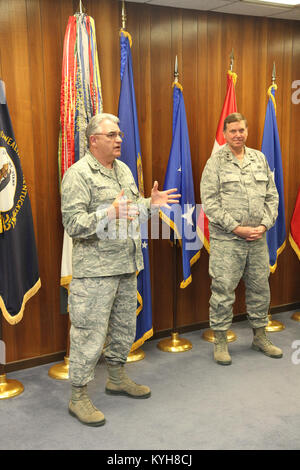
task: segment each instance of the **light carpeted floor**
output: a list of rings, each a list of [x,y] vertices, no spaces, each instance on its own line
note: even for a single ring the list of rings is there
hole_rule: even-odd
[[[106,368],[102,360],[98,365],[95,379],[89,386],[89,393],[95,405],[105,414],[107,421],[103,427],[93,428],[83,425],[68,414],[67,407],[70,394],[70,383],[53,380],[47,375],[51,364],[8,374],[6,378],[13,378],[21,381],[25,388],[23,394],[14,398],[0,401],[0,449],[67,449],[107,449],[131,449],[223,450],[300,449],[300,409],[299,402],[300,380],[300,323],[291,319],[292,312],[274,315],[273,319],[281,321],[286,327],[282,332],[268,333],[273,342],[284,350],[284,357],[278,360],[269,358],[251,349],[252,331],[246,321],[233,324],[232,329],[237,334],[237,340],[229,345],[233,363],[226,367],[215,364],[212,359],[213,345],[203,340],[201,331],[180,335],[193,343],[193,349],[182,353],[169,353],[160,351],[157,347],[157,340],[149,341],[142,347],[147,356],[141,361],[126,365],[130,377],[137,382],[149,385],[152,390],[152,397],[143,401],[120,396],[105,395]]]

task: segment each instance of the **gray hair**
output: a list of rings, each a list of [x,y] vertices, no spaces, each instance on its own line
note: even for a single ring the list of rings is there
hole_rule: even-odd
[[[109,120],[114,123],[119,123],[119,118],[116,116],[112,114],[106,113],[100,113],[95,115],[90,119],[90,120],[87,126],[86,131],[86,135],[88,146],[89,144],[89,140],[90,136],[98,132],[99,132],[99,127],[101,126],[101,122],[105,120]]]
[[[227,116],[224,121],[223,131],[226,131],[227,125],[228,124],[235,122],[245,121],[244,122],[247,129],[248,125],[246,118],[240,113],[236,112],[237,113],[232,113]]]

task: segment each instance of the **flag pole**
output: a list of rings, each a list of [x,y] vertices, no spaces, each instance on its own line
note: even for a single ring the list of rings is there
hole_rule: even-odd
[[[1,318],[0,320],[0,399],[6,399],[14,397],[20,395],[24,391],[24,387],[22,383],[16,380],[12,379],[7,379],[5,371],[5,344],[2,338],[2,329]]]
[[[232,73],[233,69],[234,59],[234,56],[233,47],[230,55],[230,70]]]
[[[127,18],[126,13],[125,2],[126,1],[122,0],[122,30],[126,30],[126,20]]]
[[[171,339],[165,339],[160,341],[157,345],[159,349],[165,352],[174,352],[172,353],[188,351],[192,348],[192,344],[189,340],[179,337],[179,333],[177,331],[177,290],[178,276],[177,253],[178,243],[176,233],[174,230],[174,236],[172,252],[173,251],[172,261],[173,267],[173,284],[172,288],[173,292],[173,298],[172,302],[173,312],[173,326],[171,335]],[[179,78],[178,67],[178,60],[176,55],[175,61],[174,76],[174,80],[176,84]]]
[[[2,319],[0,315],[0,400],[2,399],[11,398],[16,396],[20,394],[24,391],[24,387],[20,381],[14,380],[6,378],[5,367],[5,360],[6,362],[5,353],[5,343],[2,338]],[[0,57],[0,82],[2,75],[2,69],[1,54]],[[0,223],[1,221],[2,215],[0,211]],[[1,315],[1,308],[0,313]]]
[[[268,319],[268,323],[265,329],[268,332],[276,332],[281,331],[286,328],[285,327],[284,324],[278,321],[274,320],[272,320],[272,317],[270,313],[270,308],[269,306]],[[276,69],[275,62],[273,62],[272,77],[272,85],[275,85],[276,79]]]
[[[68,380],[69,378],[69,363],[70,341],[70,323],[69,312],[68,314],[68,326],[67,339],[67,343],[66,354],[64,358],[64,362],[57,364],[53,365],[49,370],[48,373],[49,377],[50,377],[57,380]]]

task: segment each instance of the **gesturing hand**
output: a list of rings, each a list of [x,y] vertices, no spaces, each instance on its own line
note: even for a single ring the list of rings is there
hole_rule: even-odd
[[[163,207],[170,208],[169,204],[178,203],[181,196],[182,195],[175,192],[177,192],[177,188],[173,188],[168,190],[163,191],[159,191],[158,188],[158,183],[156,180],[151,191],[151,204],[153,205],[157,205],[161,207]]]
[[[122,219],[133,220],[139,213],[136,205],[132,205],[132,200],[128,199],[124,195],[124,191],[123,188],[112,204],[108,209],[108,216],[109,220],[116,219]]]

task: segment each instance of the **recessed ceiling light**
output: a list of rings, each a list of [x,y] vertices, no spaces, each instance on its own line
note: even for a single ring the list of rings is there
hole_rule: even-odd
[[[278,6],[293,7],[299,5],[300,5],[300,0],[241,0],[244,1],[246,3],[256,3],[265,4],[263,3],[272,4]]]

